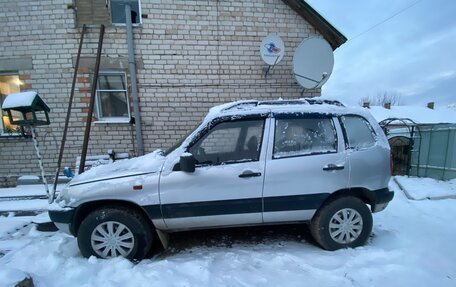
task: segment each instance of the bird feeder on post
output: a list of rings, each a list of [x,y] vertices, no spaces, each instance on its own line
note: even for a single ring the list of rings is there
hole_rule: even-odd
[[[49,125],[50,123],[48,114],[50,109],[43,100],[39,97],[37,93],[32,91],[13,94],[8,95],[3,104],[2,108],[8,115],[10,123],[14,125],[23,126],[34,126]]]
[[[50,109],[46,104],[39,96],[37,92],[33,91],[19,93],[8,95],[4,101],[1,109],[7,113],[10,123],[22,127],[30,126],[33,141],[41,172],[42,180],[45,186],[46,193],[51,204],[53,200],[55,191],[50,193],[46,178],[38,143],[36,137],[35,126],[50,125],[49,115]]]

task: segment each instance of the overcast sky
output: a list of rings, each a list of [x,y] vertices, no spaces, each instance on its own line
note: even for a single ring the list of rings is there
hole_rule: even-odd
[[[335,64],[332,76],[323,88],[323,96],[340,99],[348,104],[356,104],[360,98],[385,92],[401,94],[403,104],[422,105],[433,100],[439,106],[456,103],[456,0],[422,0],[407,10],[359,37],[356,36],[385,19],[418,1],[416,0],[395,1],[391,0],[347,0],[343,1],[325,0],[306,0],[349,39],[349,40],[335,51]]]

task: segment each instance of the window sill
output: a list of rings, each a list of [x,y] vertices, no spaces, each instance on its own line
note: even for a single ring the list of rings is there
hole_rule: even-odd
[[[26,137],[22,136],[24,135],[18,134],[0,134],[0,139],[25,139]]]
[[[126,23],[111,23],[111,26],[114,27],[125,27],[127,26]],[[142,25],[142,23],[132,23],[132,27],[134,28],[143,26]]]
[[[130,124],[130,119],[126,118],[127,119],[104,119],[98,120],[93,122],[93,124]]]

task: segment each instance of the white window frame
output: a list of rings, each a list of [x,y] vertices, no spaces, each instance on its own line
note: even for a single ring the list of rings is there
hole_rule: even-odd
[[[142,11],[141,2],[140,0],[136,0],[138,1],[139,17],[139,23],[132,23],[133,28],[134,27],[137,27],[142,25]],[[115,23],[113,22],[112,9],[112,0],[110,1],[110,5],[111,21],[111,25],[116,26],[126,26],[126,23]]]
[[[3,119],[0,119],[1,120],[0,125],[0,137],[14,137],[21,136],[21,132],[7,133],[4,132],[3,123]],[[18,72],[13,72],[1,73],[0,71],[0,76],[17,76],[19,79],[19,75],[20,76]],[[1,108],[2,103],[0,103],[0,117],[3,117],[3,111]]]
[[[131,118],[130,103],[127,82],[127,76],[125,72],[119,71],[100,71],[98,80],[97,84],[96,97],[96,101],[97,119],[96,123],[129,123]],[[101,100],[99,94],[101,92],[125,92],[127,100],[127,105],[128,117],[103,117],[101,107]],[[125,90],[103,90],[99,89],[99,81],[101,75],[119,75],[124,77]]]

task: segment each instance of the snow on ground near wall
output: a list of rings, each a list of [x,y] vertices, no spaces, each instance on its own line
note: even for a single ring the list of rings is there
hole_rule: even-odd
[[[0,188],[0,198],[2,197],[23,196],[44,196],[46,195],[45,188],[43,184],[38,184],[40,185],[21,185],[14,188]],[[51,189],[53,185],[49,184],[49,188]],[[60,185],[56,188],[59,189]]]
[[[31,200],[22,200],[4,201],[0,201],[0,211],[27,211],[44,210],[48,210],[48,204],[49,206],[47,199],[41,200],[43,199],[33,199]]]
[[[19,280],[25,274],[31,274],[36,286],[206,286],[412,286],[456,286],[456,246],[455,242],[456,200],[422,201],[409,201],[393,182],[390,187],[396,191],[395,198],[385,211],[374,215],[373,236],[365,247],[328,252],[302,240],[291,240],[278,236],[261,243],[247,242],[229,247],[216,246],[210,247],[202,245],[190,247],[174,254],[161,258],[146,259],[136,265],[121,258],[101,260],[95,258],[83,259],[78,251],[76,239],[60,232],[52,233],[41,233],[30,227],[7,238],[0,238],[0,253],[6,253],[0,260],[0,286],[8,286]]]
[[[435,179],[429,178],[418,178],[403,176],[394,176],[399,183],[413,199],[419,200],[429,198],[436,198],[448,196],[456,196],[456,179],[448,181],[440,181]]]

